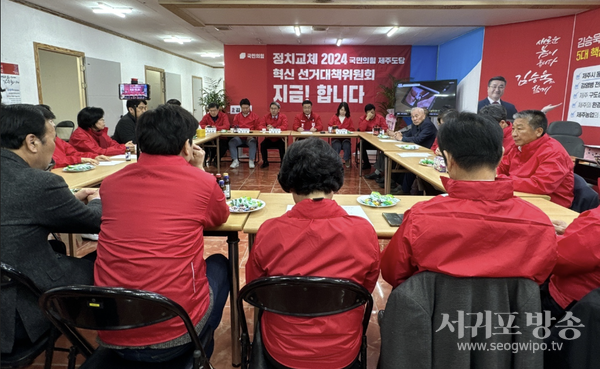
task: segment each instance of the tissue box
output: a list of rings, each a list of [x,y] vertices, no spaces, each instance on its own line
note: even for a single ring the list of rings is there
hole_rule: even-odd
[[[444,158],[441,156],[436,156],[434,159],[434,161],[433,168],[440,172],[446,172],[446,166]]]

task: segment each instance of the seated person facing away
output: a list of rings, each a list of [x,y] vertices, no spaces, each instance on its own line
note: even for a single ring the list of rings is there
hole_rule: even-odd
[[[354,124],[351,118],[348,103],[344,102],[341,102],[338,107],[336,113],[331,118],[329,122],[329,127],[336,129],[344,129],[351,131],[355,129]],[[339,154],[342,149],[344,150],[343,158],[346,167],[350,169],[351,163],[350,159],[351,153],[351,142],[349,138],[341,139],[335,138],[331,140],[331,144],[334,149]]]
[[[54,149],[55,129],[44,117],[39,108],[32,105],[17,104],[0,107],[1,172],[0,181],[1,206],[0,211],[0,260],[14,267],[27,276],[43,291],[56,287],[77,284],[93,284],[93,263],[87,260],[56,254],[47,238],[50,232],[98,233],[100,229],[102,206],[96,190],[81,190],[73,196],[63,178],[45,170],[51,161]],[[43,335],[52,326],[39,308],[37,302],[25,290],[3,287],[0,295],[1,305],[1,353],[11,353],[15,346],[29,346]]]
[[[208,113],[204,115],[202,119],[199,123],[200,127],[205,129],[213,126],[218,131],[225,130],[229,130],[230,126],[229,119],[226,113],[223,112],[216,103],[210,103],[208,106]],[[222,158],[226,153],[228,149],[229,138],[225,137],[220,137],[220,158]],[[216,148],[210,147],[207,153],[208,159],[216,166],[217,159],[216,154]]]
[[[293,143],[285,155],[278,178],[282,189],[292,193],[295,204],[292,209],[280,217],[265,221],[258,231],[246,267],[246,278],[248,282],[261,277],[286,275],[305,276],[315,276],[350,279],[372,292],[378,279],[380,255],[377,236],[371,224],[362,218],[350,215],[332,199],[334,193],[342,187],[344,177],[341,159],[325,141],[315,138],[311,138]],[[354,361],[360,348],[362,328],[361,322],[364,311],[361,307],[345,313],[331,316],[312,318],[289,317],[265,312],[262,317],[262,334],[264,345],[270,357],[284,366],[300,369],[335,369],[353,367],[359,363]]]
[[[143,113],[147,111],[147,100],[141,100],[134,99],[126,101],[126,107],[128,111],[118,122],[112,139],[121,144],[125,144],[129,142],[137,143],[135,137],[136,122]]]
[[[478,113],[480,115],[488,117],[492,119],[499,124],[503,131],[503,146],[505,150],[505,154],[513,145],[514,141],[512,137],[512,123],[507,120],[507,116],[506,109],[501,105],[495,104],[487,105],[480,109]]]
[[[459,113],[457,110],[453,109],[443,109],[439,114],[437,118],[438,122],[438,125],[441,126],[446,121],[450,119],[453,119],[457,117]],[[441,151],[439,150],[439,146],[437,140],[437,134],[436,132],[436,137],[431,147],[431,150],[434,151],[435,155],[440,156],[442,155]]]
[[[388,127],[384,117],[376,113],[374,104],[367,104],[364,109],[365,114],[359,118],[359,131],[364,132],[372,131],[376,128],[380,128],[382,133],[388,131]],[[377,150],[374,146],[366,141],[363,141],[361,155],[363,163],[362,165],[362,169],[370,169],[371,167],[367,153],[367,150]]]
[[[235,136],[229,142],[229,149],[232,160],[231,168],[239,168],[238,151],[236,149],[244,143],[248,144],[249,150],[249,168],[251,169],[255,167],[254,161],[256,157],[257,145],[257,139],[254,137],[243,137]],[[258,115],[250,110],[251,104],[249,99],[245,98],[240,101],[241,112],[234,117],[233,126],[237,128],[248,128],[251,130],[259,129],[260,125],[260,119]]]
[[[280,129],[284,131],[288,129],[288,120],[286,115],[280,112],[280,104],[276,102],[272,102],[270,105],[270,112],[264,116],[260,123],[260,128],[269,130],[272,129]],[[268,149],[273,148],[278,149],[281,161],[283,161],[285,150],[285,143],[282,138],[276,137],[268,137],[270,138],[265,138],[261,144],[261,154],[264,161],[260,168],[265,168],[269,166],[268,157]]]
[[[429,201],[418,203],[405,212],[402,224],[382,254],[382,277],[395,288],[415,273],[427,270],[457,277],[521,277],[531,279],[541,285],[549,275],[556,261],[556,238],[552,222],[539,208],[513,195],[512,181],[508,179],[495,179],[495,170],[502,156],[502,131],[498,125],[490,120],[472,113],[460,113],[458,118],[448,120],[439,130],[438,141],[446,162],[449,178],[441,177],[448,195],[437,196]]]
[[[86,107],[79,112],[77,118],[78,124],[78,128],[74,130],[70,138],[70,144],[79,151],[86,152],[92,152],[98,155],[110,156],[123,154],[128,150],[133,151],[135,146],[131,140],[125,144],[120,144],[116,141],[110,138],[107,133],[108,129],[105,125],[103,109],[95,107]]]
[[[191,113],[178,106],[165,104],[144,114],[138,122],[136,134],[142,152],[137,162],[104,179],[100,191],[105,205],[102,229],[99,237],[95,273],[95,285],[139,289],[155,292],[174,300],[187,311],[201,339],[215,330],[219,324],[229,291],[228,262],[224,255],[216,254],[204,260],[204,229],[218,226],[227,220],[229,213],[224,194],[211,175],[203,170],[204,152],[192,142],[198,125]],[[121,331],[99,331],[100,344],[115,349],[124,358],[135,361],[165,361],[182,354],[192,348],[189,336],[181,320],[173,319],[147,327]],[[212,352],[212,344],[205,348],[209,356]]]
[[[68,143],[56,136],[55,143],[55,149],[52,158],[54,162],[53,168],[60,168],[75,164],[88,163],[97,166],[99,161],[109,160],[109,158],[103,155],[99,155],[89,152],[79,152]],[[54,122],[55,116],[50,110],[49,106],[41,104],[37,106],[43,114],[45,119],[55,128]]]
[[[514,190],[529,193],[549,195],[552,202],[567,208],[571,206],[574,196],[574,176],[573,171],[574,165],[568,153],[560,143],[546,134],[548,122],[544,113],[532,109],[516,113],[512,131],[513,143],[504,155],[500,164],[497,169],[498,177],[503,178],[512,178],[514,186]]]
[[[302,103],[303,112],[297,115],[294,120],[293,129],[295,131],[301,132],[306,131],[315,132],[323,130],[323,127],[321,117],[317,114],[312,112],[312,102],[309,100],[304,100]]]
[[[561,318],[565,311],[590,292],[600,287],[600,207],[584,212],[565,229],[566,223],[562,222],[561,227],[557,227],[557,233],[562,234],[558,238],[558,259],[548,284],[543,285],[541,290],[543,310],[550,310],[557,319]]]

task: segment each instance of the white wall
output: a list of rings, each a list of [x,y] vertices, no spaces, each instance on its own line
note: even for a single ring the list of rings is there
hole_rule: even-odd
[[[192,75],[213,78],[222,78],[225,71],[221,68],[211,68],[110,34],[6,0],[1,0],[1,62],[19,64],[22,103],[39,104],[37,88],[33,42],[37,42],[82,52],[88,57],[118,62],[121,64],[121,82],[129,82],[131,78],[138,78],[142,84],[145,77],[144,66],[146,65],[164,69],[167,72],[181,75],[181,101],[184,108],[192,111]],[[115,98],[119,98],[115,87]],[[125,112],[125,103],[123,103],[123,112]]]

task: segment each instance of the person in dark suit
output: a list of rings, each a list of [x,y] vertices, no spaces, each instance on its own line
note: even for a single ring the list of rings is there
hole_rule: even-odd
[[[41,111],[32,105],[19,104],[2,107],[0,111],[0,173],[1,198],[0,219],[1,226],[0,239],[0,255],[1,261],[12,266],[30,278],[43,291],[59,286],[75,284],[93,284],[93,263],[87,260],[79,259],[54,252],[48,241],[49,232],[98,233],[100,229],[102,207],[96,190],[82,190],[73,195],[62,178],[50,172],[44,171],[50,163],[55,146],[55,129],[44,117]],[[24,289],[10,287],[1,291],[0,333],[2,353],[10,353],[16,345],[28,345],[43,335],[51,325],[40,310],[36,299]]]
[[[513,121],[513,115],[518,112],[514,104],[501,100],[505,90],[506,84],[507,83],[505,78],[501,76],[497,76],[491,78],[488,82],[488,96],[482,100],[478,104],[478,111],[482,109],[485,106],[492,104],[497,104],[501,105],[505,108],[507,112],[507,116],[508,120]]]

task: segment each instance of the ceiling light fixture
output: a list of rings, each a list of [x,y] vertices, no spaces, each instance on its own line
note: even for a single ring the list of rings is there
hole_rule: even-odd
[[[97,14],[113,14],[119,17],[124,18],[125,18],[125,14],[129,14],[133,11],[132,10],[131,8],[114,8],[105,4],[101,2],[98,2],[98,8],[92,8],[92,11]]]
[[[294,28],[296,36],[300,37],[299,36],[301,35],[301,31],[299,26],[294,26]]]
[[[221,57],[223,55],[218,53],[212,52],[202,52],[198,54],[200,55],[198,56],[202,57],[213,58]]]
[[[387,33],[387,37],[390,37],[397,32],[399,28],[398,26],[395,26],[391,28]]]
[[[164,42],[171,43],[177,43],[181,45],[185,44],[184,43],[190,42],[193,40],[190,38],[182,38],[175,36],[171,36],[170,38],[166,38],[165,37]]]
[[[339,46],[337,47],[341,46],[343,40],[342,38],[338,38],[336,44],[336,46]]]

